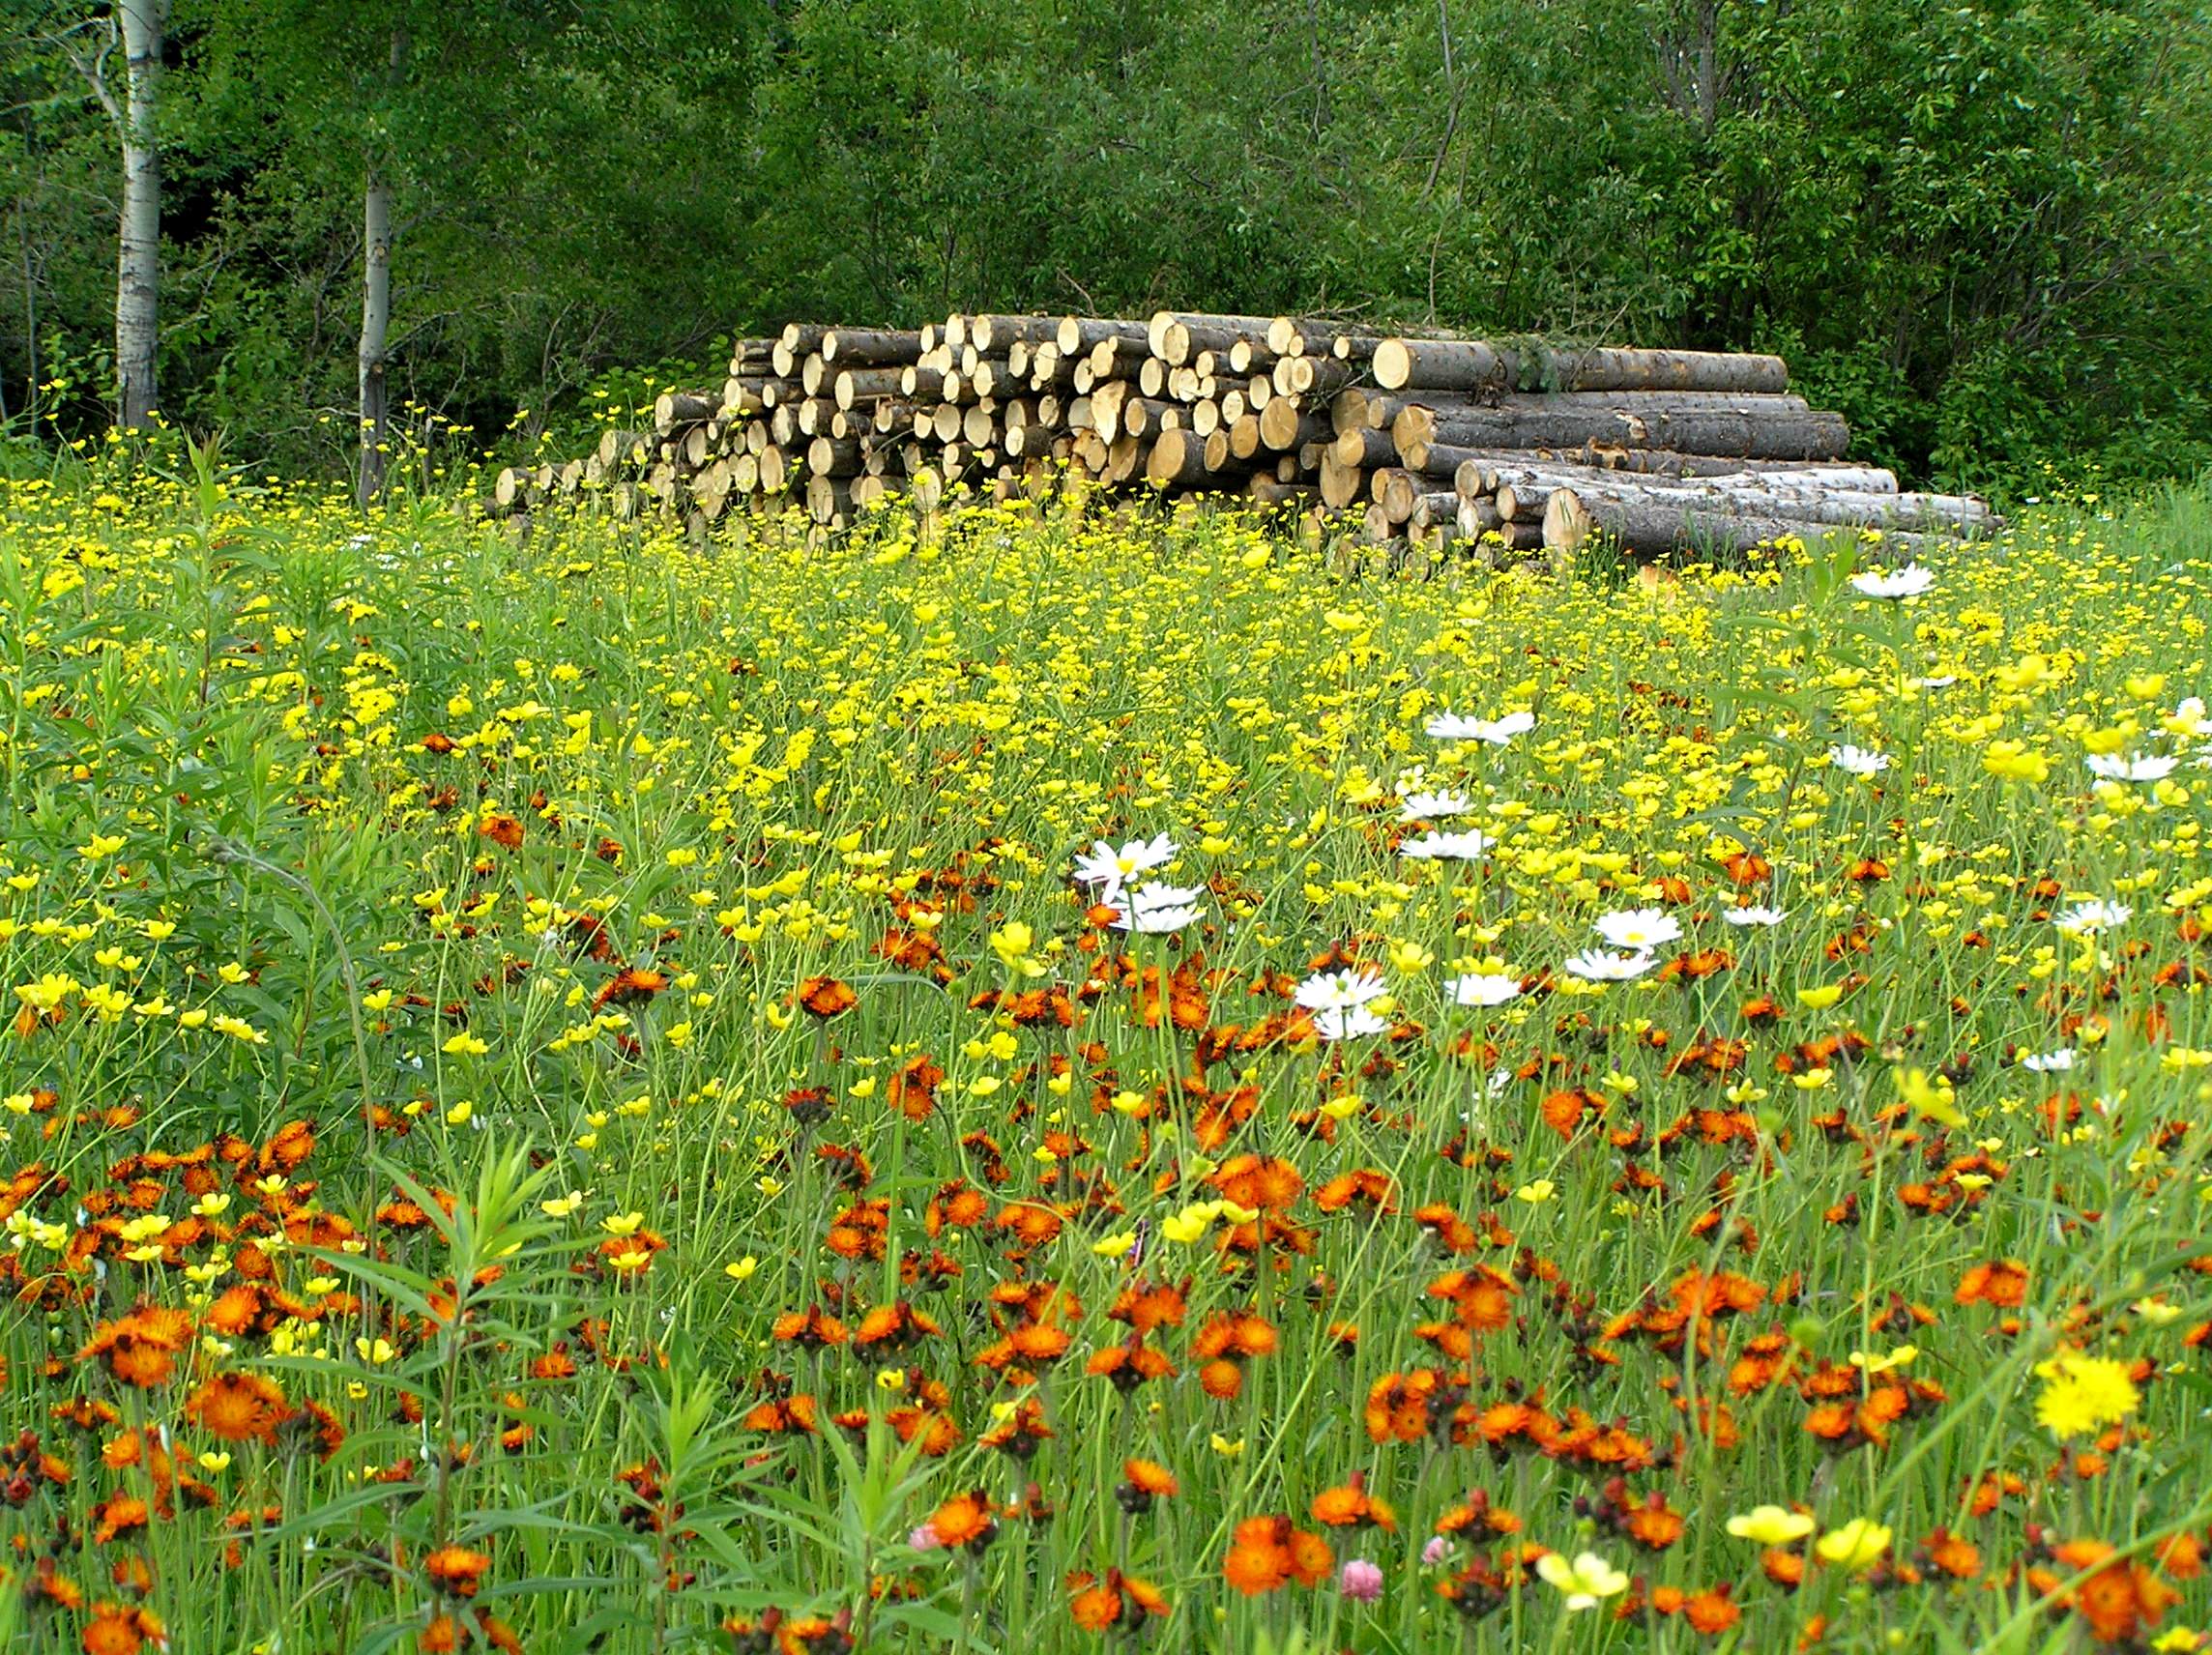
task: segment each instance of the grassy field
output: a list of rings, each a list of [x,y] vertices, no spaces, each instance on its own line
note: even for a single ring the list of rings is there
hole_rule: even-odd
[[[1472,571],[1395,582],[1236,515],[978,508],[922,528],[894,516],[823,550],[772,529],[709,547],[592,519],[541,520],[526,541],[428,505],[364,519],[325,497],[207,473],[0,486],[0,980],[5,980],[0,1644],[40,1651],[833,1650],[2192,1650],[2203,1644],[2212,1305],[2209,722],[2212,508],[2192,495],[2134,512],[2036,508],[1999,542],[1900,578],[1870,545],[1646,583]]]

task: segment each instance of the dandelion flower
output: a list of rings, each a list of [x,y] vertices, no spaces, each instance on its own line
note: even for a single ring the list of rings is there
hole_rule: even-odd
[[[2094,1357],[2070,1350],[2064,1350],[2035,1368],[2035,1375],[2046,1382],[2035,1403],[2038,1422],[2061,1440],[2091,1435],[2129,1416],[2139,1408],[2140,1397],[2125,1364],[2114,1359]]]

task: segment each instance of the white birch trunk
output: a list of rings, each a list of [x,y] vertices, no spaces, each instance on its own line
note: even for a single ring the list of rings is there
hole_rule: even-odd
[[[360,448],[357,499],[364,507],[381,496],[386,480],[389,429],[388,345],[391,311],[392,184],[387,158],[372,151],[367,160],[364,200],[364,268],[363,317],[357,351]],[[404,28],[397,28],[392,38],[388,70],[391,86],[396,89],[405,75],[408,37]]]
[[[157,125],[162,47],[169,0],[119,0],[116,7],[127,59],[127,89],[120,126],[123,165],[123,204],[120,218],[116,319],[116,351],[120,419],[125,429],[148,429],[158,404],[156,366],[159,336],[160,171]]]
[[[384,488],[389,420],[387,352],[390,316],[391,187],[383,172],[371,169],[364,191],[364,306],[358,352],[358,378],[361,450],[358,483],[358,499],[364,507],[378,497]]]

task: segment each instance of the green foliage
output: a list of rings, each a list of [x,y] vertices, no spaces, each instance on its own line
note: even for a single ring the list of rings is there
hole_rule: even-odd
[[[1503,0],[1249,0],[1164,10],[1121,0],[591,1],[587,4],[179,0],[165,126],[169,189],[164,384],[181,419],[230,427],[277,465],[337,470],[351,447],[362,188],[371,165],[395,180],[393,399],[418,443],[515,431],[523,446],[594,416],[593,382],[620,363],[688,362],[712,384],[717,336],[825,316],[918,323],[956,308],[1322,310],[1485,331],[1787,352],[1807,393],[1847,413],[1865,455],[1944,482],[2015,489],[2044,462],[2091,458],[2117,478],[2189,476],[2212,460],[2212,19],[2187,0],[1839,0],[1789,9],[1748,0],[1578,0],[1534,10]],[[0,202],[20,247],[0,249],[0,383],[17,413],[44,377],[74,381],[38,405],[72,436],[95,427],[112,278],[112,133],[51,34],[83,8],[47,0],[1,78]],[[408,38],[405,73],[390,70],[394,30]]]

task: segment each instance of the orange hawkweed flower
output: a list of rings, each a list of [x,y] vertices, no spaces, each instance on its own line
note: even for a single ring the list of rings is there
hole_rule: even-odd
[[[201,1384],[185,1404],[185,1414],[222,1441],[258,1440],[273,1444],[276,1430],[294,1414],[277,1383],[264,1377],[246,1374],[218,1374]]]
[[[423,1564],[425,1576],[438,1590],[451,1596],[465,1598],[475,1596],[491,1562],[489,1554],[457,1545],[448,1545],[434,1550],[425,1558]]]
[[[143,1608],[103,1602],[97,1605],[80,1640],[85,1655],[136,1655],[149,1641],[161,1648],[167,1641],[163,1623]]]
[[[1364,1488],[1364,1473],[1354,1472],[1347,1484],[1326,1490],[1316,1495],[1310,1507],[1312,1519],[1324,1526],[1341,1527],[1378,1526],[1389,1532],[1396,1529],[1396,1516],[1389,1505],[1371,1496]]]
[[[1998,1308],[2019,1308],[2024,1301],[2027,1284],[2027,1270],[2024,1263],[2011,1259],[1976,1263],[1965,1273],[1954,1294],[1954,1302],[1963,1305],[1980,1301]]]
[[[142,1304],[119,1320],[100,1323],[93,1336],[78,1352],[79,1359],[102,1358],[117,1379],[143,1389],[165,1383],[173,1375],[176,1357],[192,1336],[191,1321],[182,1310]]]
[[[1310,1587],[1326,1579],[1333,1567],[1333,1554],[1327,1543],[1315,1533],[1296,1529],[1288,1516],[1262,1516],[1238,1523],[1224,1565],[1224,1575],[1231,1586],[1246,1596],[1259,1596],[1294,1581]]]
[[[919,1122],[927,1119],[936,1110],[938,1088],[944,1080],[944,1072],[924,1054],[916,1054],[891,1074],[886,1086],[886,1101],[912,1121]]]
[[[832,976],[818,975],[806,978],[799,985],[798,998],[800,1005],[811,1015],[826,1021],[852,1009],[858,1002],[858,994],[850,985]]]
[[[1146,1616],[1165,1617],[1170,1611],[1166,1598],[1147,1582],[1125,1575],[1118,1567],[1109,1569],[1105,1582],[1099,1584],[1085,1573],[1069,1582],[1074,1591],[1070,1603],[1070,1614],[1081,1629],[1100,1634],[1141,1626]]]
[[[1141,1515],[1150,1510],[1153,1500],[1174,1496],[1179,1491],[1178,1480],[1166,1467],[1143,1459],[1132,1458],[1123,1461],[1124,1481],[1115,1489],[1117,1500],[1130,1515]]]
[[[987,1495],[979,1490],[956,1495],[941,1504],[925,1524],[938,1545],[951,1549],[971,1549],[980,1552],[996,1538],[998,1527],[994,1511]]]
[[[595,1009],[610,1005],[622,1006],[649,1002],[668,987],[670,979],[666,973],[653,968],[624,968],[600,988],[593,1002]]]

